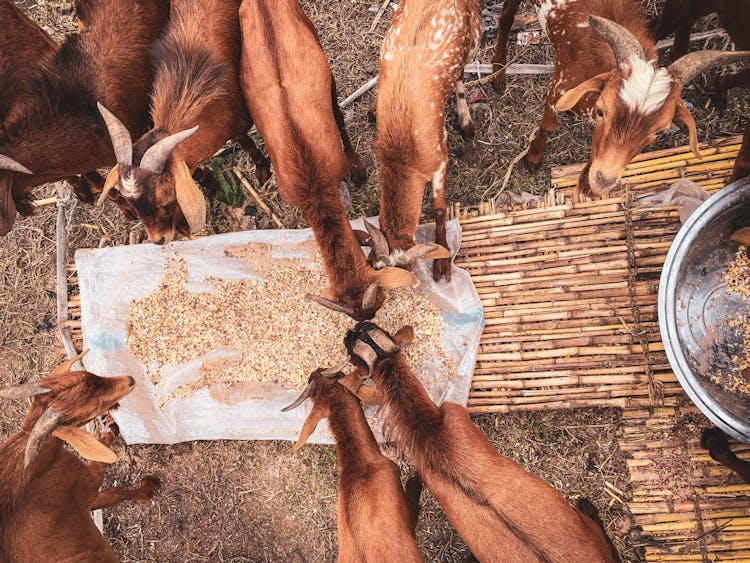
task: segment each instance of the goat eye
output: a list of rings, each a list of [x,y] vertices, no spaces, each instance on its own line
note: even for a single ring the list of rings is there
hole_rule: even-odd
[[[596,108],[596,114],[597,118],[603,119],[604,117],[604,112],[602,108],[598,106]]]

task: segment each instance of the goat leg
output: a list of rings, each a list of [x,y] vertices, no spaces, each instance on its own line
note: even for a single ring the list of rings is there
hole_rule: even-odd
[[[418,473],[416,473],[407,480],[405,487],[405,494],[407,505],[409,511],[410,525],[412,534],[414,534],[418,520],[420,509],[420,500],[423,484],[421,479]]]
[[[446,216],[445,181],[447,162],[444,160],[439,169],[433,174],[432,185],[433,207],[435,218],[435,242],[447,249]],[[438,281],[444,278],[447,282],[451,280],[451,257],[435,259],[433,263],[433,280]]]
[[[744,88],[750,87],[750,69],[744,69],[737,72],[732,72],[718,76],[709,94],[713,103],[723,106],[726,105],[728,92],[732,89],[737,87]]]
[[[746,125],[741,148],[734,164],[731,180],[733,182],[739,179],[750,175],[750,118]]]
[[[456,106],[458,120],[459,130],[463,139],[468,140],[474,137],[475,131],[466,97],[466,90],[465,85],[462,79],[458,79],[455,86]]]
[[[255,175],[260,185],[262,185],[271,178],[270,162],[257,147],[252,139],[247,134],[243,134],[236,139],[242,149],[249,154],[256,168]]]
[[[708,450],[711,457],[716,461],[722,465],[737,473],[746,483],[750,484],[750,461],[746,461],[739,459],[730,447],[726,436],[722,431],[715,427],[704,430],[701,439],[701,446]]]
[[[100,193],[104,185],[104,179],[97,171],[93,171],[77,176],[72,176],[66,180],[79,200],[85,203],[94,204],[96,200],[95,193]]]
[[[504,0],[503,7],[498,23],[498,41],[495,53],[492,59],[492,69],[493,73],[497,73],[492,81],[494,89],[499,93],[503,93],[506,87],[506,71],[508,42],[513,22],[521,0]]]
[[[540,126],[535,135],[523,160],[526,167],[532,173],[536,172],[540,167],[548,139],[557,127],[557,113],[552,102],[548,98],[548,102]]]
[[[122,487],[112,487],[99,491],[91,506],[91,510],[95,510],[114,506],[124,501],[138,501],[145,502],[151,499],[162,484],[159,479],[151,476],[147,476],[142,479],[141,484],[138,488],[130,489]]]
[[[332,108],[334,117],[343,145],[345,155],[349,163],[349,174],[352,181],[357,185],[362,185],[367,179],[367,174],[359,156],[354,149],[346,129],[344,118],[338,103],[337,90],[333,74],[331,74],[331,88]]]

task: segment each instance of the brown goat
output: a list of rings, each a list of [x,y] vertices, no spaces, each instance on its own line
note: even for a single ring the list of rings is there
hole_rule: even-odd
[[[726,436],[719,428],[714,427],[704,430],[701,437],[701,446],[706,449],[714,460],[738,474],[746,483],[750,484],[750,461],[739,459],[735,453],[731,450]]]
[[[414,283],[413,276],[399,269],[391,268],[376,272],[367,264],[365,256],[350,224],[338,191],[339,184],[350,166],[344,153],[336,117],[335,88],[330,68],[313,25],[296,0],[254,0],[241,2],[240,13],[243,41],[243,55],[240,78],[245,99],[270,155],[280,192],[284,201],[301,209],[316,237],[330,281],[329,297],[349,306],[359,306],[365,291],[376,278],[385,288]]]
[[[599,197],[608,193],[616,186],[629,162],[661,132],[667,129],[673,121],[687,129],[692,150],[699,156],[695,123],[680,97],[683,85],[699,73],[716,66],[750,59],[749,53],[708,51],[686,55],[667,68],[657,66],[655,44],[634,0],[581,0],[574,2],[563,0],[534,0],[539,21],[555,48],[556,54],[554,75],[547,96],[547,104],[541,124],[524,158],[526,166],[533,172],[539,168],[548,138],[557,127],[557,112],[571,110],[581,115],[590,115],[594,122],[591,157],[579,177],[575,192],[576,200],[588,195]],[[498,70],[505,65],[505,44],[508,36],[501,33],[497,43],[504,46],[498,49],[493,62]],[[510,9],[501,16],[512,20],[515,11]],[[502,20],[499,26],[502,32],[510,27]],[[498,75],[495,84],[501,88],[504,82]]]
[[[474,424],[465,408],[448,402],[436,407],[397,349],[411,340],[414,332],[407,326],[392,337],[371,323],[360,323],[346,336],[345,343],[353,361],[373,372],[373,379],[384,396],[384,422],[395,442],[412,463],[428,488],[475,556],[481,561],[603,562],[615,560],[601,529],[589,518],[571,506],[560,493],[507,458],[501,455]]]
[[[50,60],[59,47],[42,28],[27,16],[9,0],[0,0],[0,19],[3,23],[3,32],[0,36],[0,83],[2,90],[0,97],[0,127],[13,106],[18,102],[34,95],[29,80],[29,73]]]
[[[151,105],[152,128],[133,145],[129,133],[105,104],[101,111],[107,123],[118,163],[108,176],[105,193],[116,187],[115,201],[128,208],[141,220],[150,240],[158,244],[170,242],[178,235],[186,236],[205,227],[206,206],[203,194],[191,176],[196,167],[211,156],[229,140],[235,140],[253,157],[260,180],[268,177],[268,163],[247,134],[251,121],[239,86],[240,34],[238,11],[240,0],[172,0],[169,22],[163,36],[155,45],[156,70]]]
[[[465,136],[473,135],[473,129],[462,79],[464,64],[477,47],[481,32],[481,2],[477,0],[402,0],[382,44],[376,104],[377,126],[376,152],[381,178],[380,222],[394,256],[413,247],[426,183],[431,180],[433,209],[435,214],[435,242],[447,248],[445,188],[448,156],[445,123],[445,102],[455,90],[460,131]],[[450,279],[451,258],[436,259],[432,268],[435,280]]]
[[[115,406],[134,387],[134,380],[129,376],[102,378],[85,371],[70,371],[77,358],[64,363],[48,376],[35,384],[25,384],[0,389],[0,398],[34,398],[20,431],[8,438],[0,447],[0,561],[16,563],[34,563],[42,561],[82,561],[115,562],[119,560],[93,522],[90,512],[95,509],[114,505],[125,500],[146,501],[152,497],[158,485],[158,480],[146,478],[138,489],[128,490],[117,487],[99,491],[107,464],[117,460],[116,454],[80,427]],[[63,447],[64,440],[86,458],[95,460],[87,463]],[[111,432],[105,442],[111,443]]]
[[[338,541],[339,548],[338,562],[389,562],[396,561],[415,562],[424,560],[414,538],[414,529],[417,521],[419,496],[421,489],[418,479],[410,481],[405,495],[397,465],[382,454],[365,417],[359,402],[346,388],[317,370],[310,376],[307,388],[294,403],[284,410],[294,408],[308,398],[312,399],[313,405],[294,447],[294,452],[305,444],[321,419],[326,418],[335,439],[339,477],[337,507]]]
[[[27,216],[33,213],[30,197],[32,188],[43,183],[69,178],[114,163],[114,157],[104,123],[97,111],[96,101],[101,100],[123,116],[126,126],[136,133],[146,131],[148,96],[152,76],[149,50],[152,42],[159,34],[166,19],[168,2],[164,0],[111,0],[90,11],[88,25],[82,33],[69,36],[51,60],[42,62],[42,68],[29,75],[29,88],[34,94],[13,105],[0,128],[0,235],[11,230],[17,212]],[[91,200],[89,193],[78,196]]]

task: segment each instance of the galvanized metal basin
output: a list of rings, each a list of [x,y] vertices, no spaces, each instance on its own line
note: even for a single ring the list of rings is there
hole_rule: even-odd
[[[731,357],[743,345],[741,327],[730,325],[729,321],[743,315],[750,316],[750,301],[724,289],[724,275],[739,246],[729,238],[739,228],[750,226],[750,178],[746,178],[727,186],[703,203],[680,229],[666,258],[660,281],[658,300],[659,326],[667,357],[676,376],[688,396],[711,421],[728,434],[745,443],[750,445],[750,398],[735,391],[729,391],[709,380],[707,375],[721,369],[732,369]]]

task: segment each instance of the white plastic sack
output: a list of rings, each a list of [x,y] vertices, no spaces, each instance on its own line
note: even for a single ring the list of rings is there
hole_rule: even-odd
[[[306,256],[314,237],[310,229],[298,230],[256,230],[212,236],[160,246],[147,244],[78,251],[75,256],[81,296],[84,349],[90,350],[84,359],[86,369],[101,376],[128,374],[136,379],[136,387],[113,414],[126,443],[173,443],[190,440],[229,439],[296,439],[310,408],[310,402],[290,412],[282,413],[280,409],[295,399],[301,388],[270,392],[261,385],[223,384],[201,389],[188,398],[173,398],[160,409],[159,402],[173,389],[199,377],[201,361],[206,355],[165,371],[157,387],[147,376],[145,367],[126,348],[126,328],[131,302],[154,291],[163,277],[168,260],[173,257],[183,258],[187,266],[187,287],[189,291],[206,291],[211,288],[205,277],[233,280],[245,279],[253,273],[249,263],[225,256],[224,248],[251,243],[271,244],[273,257]],[[413,271],[428,290],[427,296],[442,312],[445,325],[443,340],[445,350],[457,360],[457,371],[450,379],[433,382],[427,391],[438,404],[445,401],[466,405],[484,320],[481,304],[468,273],[453,266],[451,283],[434,283],[431,276],[431,261],[420,260]],[[449,246],[455,251],[460,245],[460,225],[455,220],[448,223]],[[319,443],[332,443],[332,438],[325,423],[321,423],[309,441]],[[433,240],[434,226],[426,225],[419,228],[417,238],[424,241]],[[355,228],[363,229],[362,220],[353,222]],[[380,428],[375,428],[376,436],[381,439]]]

